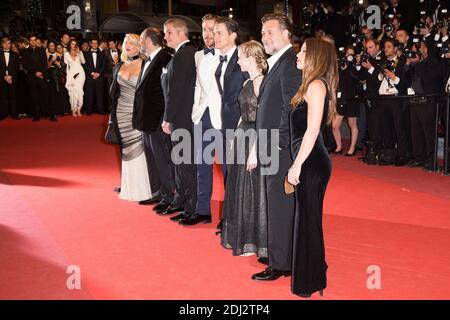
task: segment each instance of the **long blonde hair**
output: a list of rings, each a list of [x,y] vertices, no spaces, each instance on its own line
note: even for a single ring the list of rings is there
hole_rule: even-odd
[[[134,45],[138,48],[138,53],[141,59],[145,59],[145,57],[141,51],[140,38],[140,36],[136,34],[126,34],[123,41],[122,50],[123,48],[122,52],[121,57],[120,56],[122,62],[126,62],[128,61],[128,57],[126,52],[125,47],[127,43],[128,42]]]
[[[336,50],[333,45],[326,41],[314,38],[310,38],[305,40],[306,50],[304,65],[302,72],[302,82],[298,90],[291,101],[291,103],[295,109],[300,103],[304,101],[309,85],[315,80],[322,78],[326,81],[329,100],[329,104],[327,120],[328,124],[332,121],[336,113],[336,94],[338,87],[339,77]]]

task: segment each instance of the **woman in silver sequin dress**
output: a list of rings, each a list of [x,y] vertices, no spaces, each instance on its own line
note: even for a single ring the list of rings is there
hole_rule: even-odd
[[[121,146],[122,163],[121,186],[119,197],[121,199],[137,202],[150,199],[152,195],[143,143],[142,134],[140,131],[133,129],[132,124],[133,107],[136,87],[141,70],[143,61],[140,54],[139,36],[134,34],[126,34],[123,44],[124,49],[121,58],[122,62],[117,65],[114,73],[115,77],[111,87],[112,103],[111,119],[116,123],[120,138]]]

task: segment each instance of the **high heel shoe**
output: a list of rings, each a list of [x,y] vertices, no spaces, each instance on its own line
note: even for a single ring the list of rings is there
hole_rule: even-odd
[[[351,157],[355,155],[356,153],[356,149],[352,152],[354,153],[350,153],[348,152],[344,155],[347,157]]]
[[[303,298],[310,298],[312,295],[312,293],[308,294],[296,294],[299,296]],[[323,296],[323,289],[318,291],[320,292],[319,293],[322,298]]]
[[[336,154],[342,155],[343,149],[339,150],[340,151],[336,150],[331,151],[333,152],[331,153]]]

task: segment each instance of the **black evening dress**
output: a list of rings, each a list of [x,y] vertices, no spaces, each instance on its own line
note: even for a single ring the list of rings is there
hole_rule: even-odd
[[[296,204],[293,244],[293,258],[291,287],[293,294],[311,294],[326,288],[327,281],[326,277],[327,265],[325,259],[325,251],[322,224],[323,208],[323,202],[327,185],[331,175],[331,162],[321,134],[320,133],[310,154],[301,167],[300,182],[295,188]],[[295,109],[291,113],[291,149],[294,160],[300,149],[303,137],[307,128],[307,120],[308,104],[304,101]],[[322,130],[326,125],[328,110],[328,92],[325,101],[322,123]]]
[[[236,132],[233,144],[233,148],[234,164],[227,165],[227,179],[223,209],[223,224],[221,244],[226,248],[232,249],[233,255],[245,255],[255,253],[260,257],[268,257],[267,249],[268,245],[267,234],[267,213],[266,196],[264,180],[259,165],[250,172],[246,170],[246,163],[249,153],[249,144],[251,133],[255,138],[256,130],[257,97],[254,91],[253,81],[248,80],[244,85],[239,97],[239,101],[241,112],[241,121]],[[239,145],[244,146],[245,152],[238,152]]]

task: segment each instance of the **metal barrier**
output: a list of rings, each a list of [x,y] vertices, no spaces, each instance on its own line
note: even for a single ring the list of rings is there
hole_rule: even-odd
[[[435,111],[435,149],[433,159],[433,172],[441,172],[438,163],[438,156],[439,138],[438,134],[439,124],[439,117],[441,114],[441,112],[445,112],[445,124],[444,147],[444,158],[442,172],[445,176],[449,174],[449,160],[450,118],[450,93],[443,93],[438,94],[418,95],[413,95],[399,96],[401,95],[378,96],[374,101],[380,100],[384,98],[389,99],[398,99],[405,100],[403,99],[422,98],[429,98],[433,97],[436,98]]]

